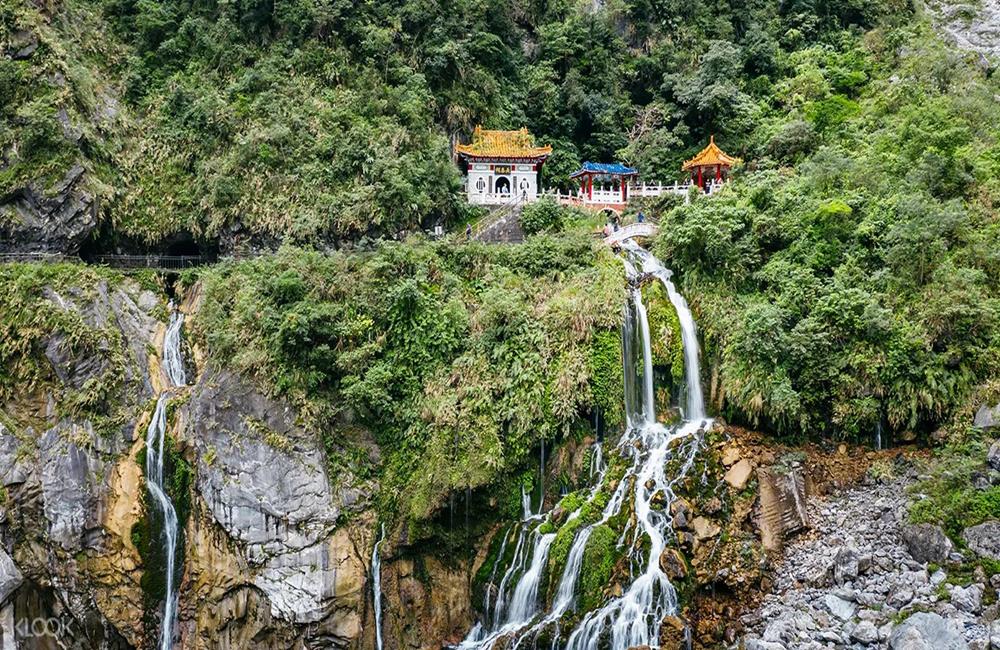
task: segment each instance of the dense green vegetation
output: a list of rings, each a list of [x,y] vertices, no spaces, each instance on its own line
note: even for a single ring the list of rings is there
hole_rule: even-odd
[[[450,159],[450,142],[467,138],[477,122],[494,128],[526,127],[556,150],[544,169],[548,185],[567,185],[567,173],[584,160],[622,159],[639,166],[649,178],[669,179],[712,132],[737,155],[756,143],[760,122],[782,102],[812,91],[816,74],[789,85],[804,57],[835,74],[831,95],[806,107],[810,122],[793,125],[774,136],[783,153],[795,152],[812,130],[833,130],[856,110],[852,93],[868,79],[851,58],[838,55],[840,44],[887,16],[907,15],[905,1],[850,0],[740,3],[615,0],[606,3],[524,0],[505,7],[473,1],[390,0],[383,2],[260,0],[188,2],[181,0],[63,0],[43,5],[1,0],[0,40],[18,53],[21,31],[37,37],[38,49],[16,60],[0,59],[0,148],[11,163],[0,171],[0,198],[32,181],[47,189],[77,160],[90,170],[88,185],[100,197],[107,237],[155,242],[184,231],[205,238],[314,241],[382,234],[464,217],[459,171]]]
[[[656,251],[681,277],[683,293],[694,303],[709,362],[720,372],[717,406],[729,417],[778,431],[870,440],[881,421],[889,432],[928,432],[966,402],[974,388],[1000,371],[1000,225],[994,207],[999,199],[996,82],[963,54],[943,45],[922,22],[844,38],[837,46],[817,45],[797,51],[786,60],[792,73],[775,88],[776,110],[759,118],[752,143],[753,167],[721,195],[666,211]]]
[[[933,456],[926,461],[921,469],[920,479],[911,489],[910,520],[919,523],[932,523],[941,526],[959,547],[965,546],[961,534],[964,529],[990,520],[1000,519],[1000,489],[993,476],[996,472],[987,465],[987,451],[995,439],[993,432],[980,430],[971,426],[977,403],[995,403],[1000,400],[1000,383],[995,379],[977,390],[969,405],[957,410],[942,431],[947,434],[947,444],[935,450]]]
[[[162,243],[183,232],[202,238],[310,245],[380,236],[469,217],[449,147],[479,123],[498,129],[525,126],[556,151],[543,170],[547,185],[566,185],[566,174],[583,160],[621,160],[639,167],[647,179],[669,179],[712,133],[726,150],[747,160],[722,195],[680,206],[674,197],[651,207],[665,225],[655,247],[696,309],[716,409],[731,419],[794,435],[868,439],[880,423],[891,433],[931,431],[1000,368],[1000,227],[995,216],[998,171],[996,81],[966,55],[944,45],[905,0],[854,0],[723,3],[617,0],[604,3],[524,0],[503,9],[469,0],[372,2],[65,0],[45,5],[0,0],[0,39],[9,54],[36,40],[34,52],[0,58],[0,205],[29,182],[50,190],[75,161],[87,167],[87,190],[99,196],[104,238]],[[276,258],[220,267],[206,274],[207,297],[199,333],[216,359],[226,358],[276,392],[292,397],[348,470],[401,485],[421,463],[433,469],[392,507],[421,519],[438,508],[450,490],[486,485],[521,461],[533,444],[565,434],[582,409],[598,405],[612,424],[621,420],[617,327],[621,287],[617,264],[576,236],[548,237],[579,218],[541,202],[523,216],[532,241],[519,251],[411,243],[327,258],[291,248]],[[48,370],[17,345],[38,350],[52,309],[17,291],[3,297],[0,392],[37,384]],[[658,367],[681,377],[675,323],[662,295],[649,295]],[[340,453],[351,426],[371,430],[388,454],[383,467],[372,469],[362,454]],[[109,371],[106,382],[81,390],[72,403],[94,412],[110,402],[121,376]],[[100,345],[82,332],[72,342],[96,352]]]
[[[605,407],[607,418],[621,412],[601,404],[622,393],[620,356],[612,363],[605,333],[618,331],[624,289],[620,262],[585,236],[565,235],[559,238],[537,237],[519,247],[434,243],[387,244],[370,253],[323,255],[286,247],[275,257],[220,265],[204,273],[204,303],[192,327],[215,359],[224,359],[297,404],[308,427],[325,435],[329,450],[351,445],[347,432],[360,424],[373,433],[382,450],[385,465],[381,468],[383,507],[419,521],[440,509],[450,492],[486,485],[518,468],[541,441],[569,436],[595,402]],[[517,504],[519,485],[508,490]],[[331,453],[332,462],[346,455]]]
[[[97,318],[89,311],[92,303],[100,300],[98,292],[101,285],[112,286],[125,281],[121,275],[105,270],[69,264],[1,264],[0,269],[0,381],[0,399],[10,411],[9,415],[24,424],[37,412],[31,402],[51,390],[55,399],[54,406],[58,415],[88,418],[100,433],[112,433],[126,422],[136,391],[127,391],[126,344],[119,329],[102,318]]]

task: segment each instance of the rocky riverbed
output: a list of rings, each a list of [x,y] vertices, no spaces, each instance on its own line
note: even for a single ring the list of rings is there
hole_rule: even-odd
[[[907,489],[916,472],[911,468],[901,468],[902,477],[878,482],[868,478],[865,485],[810,499],[807,508],[812,530],[789,544],[775,570],[773,589],[756,610],[744,616],[746,650],[849,648],[891,648],[895,650],[947,650],[1000,648],[1000,605],[996,604],[1000,575],[988,576],[979,570],[963,580],[948,572],[959,573],[963,558],[940,529],[932,526],[913,526],[906,523]]]

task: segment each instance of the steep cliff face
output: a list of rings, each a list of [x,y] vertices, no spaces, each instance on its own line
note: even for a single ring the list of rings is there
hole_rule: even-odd
[[[938,29],[952,40],[959,48],[978,53],[985,58],[985,66],[995,65],[1000,53],[1000,4],[994,0],[986,0],[974,3],[963,3],[946,0],[928,0],[926,7]]]
[[[4,593],[0,599],[8,621],[54,617],[62,621],[63,642],[75,648],[139,646],[143,643],[140,578],[140,559],[130,537],[131,525],[140,515],[138,496],[143,486],[141,469],[130,457],[140,440],[140,405],[151,396],[156,377],[151,375],[146,342],[154,340],[159,329],[155,314],[161,303],[153,293],[131,283],[113,284],[100,279],[95,286],[46,287],[43,300],[54,316],[81,323],[93,335],[102,354],[91,354],[79,348],[78,331],[60,328],[45,333],[40,352],[51,368],[52,381],[29,387],[3,404],[0,413],[0,472],[4,498],[0,510],[0,542],[7,561],[0,563]],[[123,379],[122,390],[114,392],[122,407],[113,414],[73,409],[74,400],[85,398],[95,383],[106,382],[111,371]]]
[[[41,252],[75,254],[98,224],[101,199],[113,195],[112,182],[116,174],[109,168],[126,121],[121,109],[121,81],[113,81],[108,71],[123,56],[95,7],[58,2],[0,4],[0,168],[0,252]]]
[[[165,295],[121,278],[99,279],[92,288],[71,273],[47,280],[37,295],[37,307],[58,317],[33,347],[45,379],[3,400],[0,422],[0,629],[25,641],[16,625],[39,618],[59,619],[58,641],[72,648],[147,648],[155,643],[160,625],[162,588],[155,580],[160,548],[143,472],[144,436],[156,395],[168,385],[159,362],[168,312]],[[168,410],[168,456],[174,456],[173,496],[183,528],[178,628],[179,643],[186,648],[366,648],[374,646],[371,561],[377,526],[373,497],[379,486],[329,462],[337,447],[325,447],[321,433],[304,429],[301,415],[286,402],[265,395],[250,381],[186,343],[191,386],[172,390]],[[398,542],[401,529],[385,544],[383,570],[386,648],[434,648],[461,637],[470,624],[471,561],[442,562],[433,548],[410,548]],[[121,377],[120,389],[111,391],[120,407],[109,414],[72,406],[110,376]],[[192,317],[198,306],[196,291],[180,307]],[[100,351],[78,345],[83,331]]]
[[[285,642],[300,640],[310,646],[351,647],[361,635],[374,519],[367,496],[346,477],[343,489],[333,489],[318,438],[295,424],[296,414],[287,405],[268,398],[231,373],[209,366],[193,388],[189,404],[181,411],[179,426],[196,464],[195,492],[199,510],[189,523],[189,601],[208,605],[189,608],[191,622],[186,626],[198,644],[213,645],[241,610],[245,621],[243,639],[252,647],[273,647],[276,634]],[[272,620],[271,638],[255,639],[263,626],[251,619]]]

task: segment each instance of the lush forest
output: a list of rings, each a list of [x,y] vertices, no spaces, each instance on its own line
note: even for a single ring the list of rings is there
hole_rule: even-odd
[[[683,276],[686,293],[698,302],[709,351],[720,366],[716,402],[731,416],[777,431],[871,439],[880,426],[897,441],[932,431],[988,378],[997,376],[1000,348],[998,285],[1000,278],[1000,227],[995,210],[998,194],[996,81],[967,55],[945,46],[923,23],[869,32],[837,53],[814,47],[794,54],[794,73],[783,84],[783,115],[758,126],[773,133],[767,147],[737,183],[717,197],[666,210],[657,250]],[[852,78],[850,93],[840,85]]]
[[[333,476],[345,472],[364,478],[379,471],[384,486],[382,507],[420,522],[439,510],[450,494],[500,482],[507,488],[498,506],[509,517],[519,516],[521,477],[517,473],[538,445],[591,433],[586,414],[597,409],[612,427],[623,421],[619,329],[624,291],[619,260],[586,236],[538,237],[517,247],[408,242],[383,246],[376,252],[323,255],[287,247],[276,256],[220,265],[199,276],[204,286],[204,305],[192,327],[214,359],[229,359],[232,366],[255,377],[297,406],[307,427],[323,435]],[[381,465],[363,447],[369,431],[382,450]]]
[[[0,40],[18,52],[25,33],[39,35],[30,57],[0,60],[0,145],[8,162],[0,172],[0,196],[33,181],[50,188],[75,160],[87,167],[89,189],[100,197],[104,236],[154,244],[182,232],[209,240],[238,233],[266,242],[318,243],[384,234],[467,218],[459,197],[460,173],[449,157],[451,142],[467,138],[476,123],[495,128],[526,127],[556,150],[544,173],[546,185],[560,185],[580,161],[621,159],[639,166],[648,178],[669,179],[712,132],[733,152],[754,159],[775,136],[790,155],[810,127],[797,123],[779,134],[764,134],[790,101],[805,100],[811,128],[832,129],[853,110],[853,97],[868,78],[870,63],[854,47],[862,31],[909,11],[904,3],[867,1],[706,3],[636,0],[607,2],[517,1],[504,10],[476,0],[367,2],[242,0],[234,3],[130,0],[64,0],[43,5],[7,0],[0,1]],[[799,67],[812,64],[812,74],[790,85]],[[824,88],[813,88],[819,68],[830,73]]]
[[[479,123],[494,128],[526,127],[556,151],[543,170],[546,185],[560,185],[581,160],[624,160],[650,179],[676,177],[680,164],[714,134],[726,150],[746,161],[723,195],[681,206],[668,202],[649,208],[665,225],[655,246],[698,311],[716,408],[731,418],[784,433],[866,438],[880,425],[900,436],[930,431],[998,369],[999,228],[993,207],[997,191],[996,82],[976,58],[944,43],[909,3],[864,0],[704,3],[640,0],[599,2],[519,1],[504,9],[474,0],[373,2],[282,0],[203,1],[64,0],[43,5],[0,0],[0,34],[9,52],[21,47],[26,31],[38,35],[32,54],[0,59],[0,196],[34,181],[49,188],[74,161],[85,165],[89,190],[100,197],[101,239],[156,245],[180,234],[312,246],[399,234],[440,222],[455,225],[469,218],[449,150]],[[312,388],[315,361],[289,355],[283,360],[301,390]],[[560,214],[545,207],[526,214],[529,231],[559,230]]]

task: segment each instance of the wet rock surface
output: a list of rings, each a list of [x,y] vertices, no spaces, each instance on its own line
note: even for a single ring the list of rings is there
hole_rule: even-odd
[[[908,479],[897,479],[888,483],[860,486],[825,497],[811,497],[805,507],[814,529],[790,542],[775,570],[773,588],[756,610],[744,615],[745,647],[771,650],[792,649],[889,648],[897,650],[989,648],[992,619],[983,601],[995,601],[996,589],[983,576],[964,587],[946,583],[948,567],[931,572],[929,562],[915,560],[907,544],[907,532],[914,533],[905,521]],[[943,550],[936,533],[919,530],[936,543],[935,552]],[[955,557],[949,541],[948,557]]]

